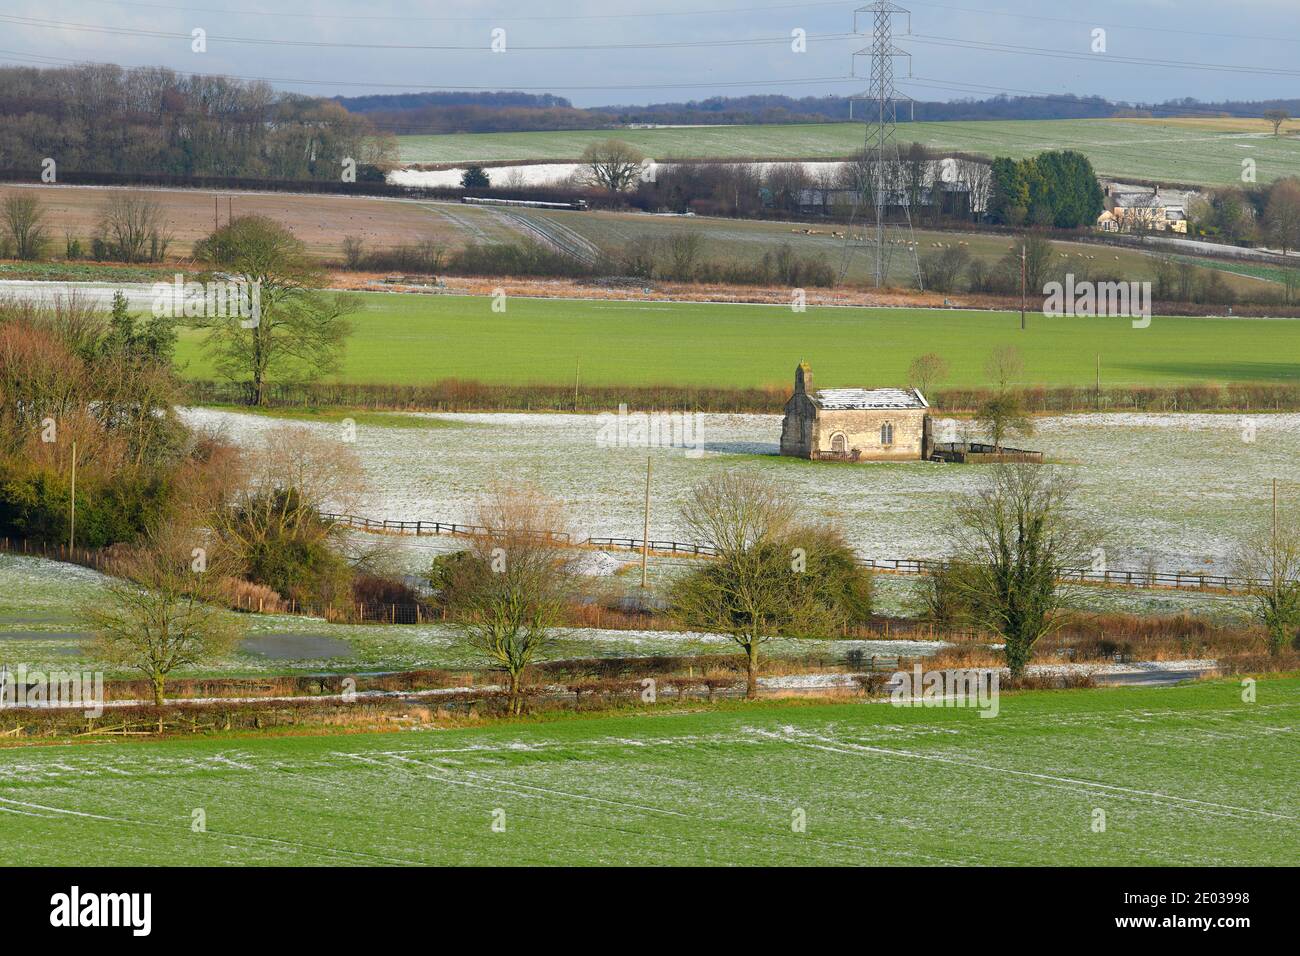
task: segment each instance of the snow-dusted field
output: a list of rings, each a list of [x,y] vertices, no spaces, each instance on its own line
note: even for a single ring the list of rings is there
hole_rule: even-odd
[[[486,171],[493,186],[514,188],[560,186],[585,169],[581,163],[537,163],[487,167]],[[460,187],[465,166],[436,170],[424,170],[409,168],[394,170],[387,175],[387,182],[396,185],[418,187]],[[801,166],[817,181],[837,175],[846,164],[832,160],[791,164]],[[746,163],[764,174],[777,163]],[[663,170],[672,169],[672,163],[652,164]]]
[[[1297,766],[1292,729],[1300,715],[1300,689],[1294,679],[1269,681],[1257,704],[1242,704],[1239,687],[1225,682],[1178,687],[1005,695],[996,719],[982,719],[975,708],[902,708],[853,702],[830,706],[755,705],[736,710],[643,714],[402,733],[213,738],[183,736],[162,742],[104,739],[97,745],[30,745],[0,751],[1,864],[154,865],[161,859],[189,864],[758,865],[1287,865],[1297,856]],[[1099,807],[1110,816],[1109,834],[1088,829]],[[205,829],[191,829],[195,807],[205,810]],[[493,811],[504,814],[505,832],[492,832]],[[792,817],[807,820],[806,832],[792,831]]]
[[[949,552],[950,505],[982,479],[980,468],[922,463],[816,463],[776,457],[780,426],[779,416],[707,414],[696,422],[702,453],[694,456],[679,448],[622,448],[601,439],[609,417],[565,414],[447,414],[462,427],[446,429],[405,429],[367,425],[357,428],[356,447],[369,474],[364,513],[374,517],[471,521],[477,496],[493,481],[531,482],[569,503],[578,535],[640,537],[647,454],[653,462],[651,538],[688,540],[678,512],[693,482],[716,469],[729,467],[766,474],[781,482],[803,502],[809,517],[835,520],[864,557],[942,557]],[[1300,452],[1300,414],[1284,414],[1245,416],[1198,414],[1095,414],[1041,419],[1037,435],[1014,444],[1041,449],[1077,478],[1080,505],[1104,531],[1108,567],[1142,569],[1151,564],[1164,571],[1228,571],[1241,529],[1269,521],[1270,478],[1290,476]],[[204,409],[185,410],[188,421],[221,425],[235,441],[250,442],[277,423],[275,419]],[[303,426],[340,434],[337,424],[311,424]]]

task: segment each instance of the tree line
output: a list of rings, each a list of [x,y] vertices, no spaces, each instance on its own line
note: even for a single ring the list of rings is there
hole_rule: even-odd
[[[851,120],[849,100],[838,95],[797,97],[778,94],[709,97],[699,100],[576,108],[564,97],[499,90],[491,93],[436,92],[335,98],[349,110],[373,117],[379,128],[406,133],[517,131],[613,127],[619,125],[716,124],[735,125],[845,122]],[[1274,109],[1300,116],[1300,100],[1202,102],[1190,98],[1147,104],[1112,101],[1094,95],[1002,96],[951,101],[915,101],[916,121],[1062,120],[1096,118],[1182,116],[1187,115],[1259,117]]]
[[[162,67],[127,68],[88,64],[60,68],[2,67],[0,75],[0,168],[40,170],[46,158],[69,171],[235,176],[294,180],[339,179],[345,159],[355,160],[359,168],[381,166],[396,158],[395,140],[378,132],[365,117],[352,114],[334,101],[274,91],[267,83],[179,73]]]

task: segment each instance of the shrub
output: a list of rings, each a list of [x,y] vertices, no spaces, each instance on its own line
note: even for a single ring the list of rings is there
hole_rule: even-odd
[[[301,603],[331,604],[350,595],[352,572],[346,561],[332,549],[326,539],[291,536],[276,536],[255,544],[244,553],[245,573],[250,581],[266,586]]]

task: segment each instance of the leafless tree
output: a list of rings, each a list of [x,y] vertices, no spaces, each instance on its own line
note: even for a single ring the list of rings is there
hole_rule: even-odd
[[[951,576],[950,585],[957,590],[959,601],[975,624],[1004,638],[1006,659],[1013,679],[1022,675],[1039,640],[1064,623],[1060,582],[1065,571],[1090,565],[1099,537],[1076,514],[1073,507],[1074,485],[1061,473],[1043,466],[1021,463],[995,465],[983,487],[956,505],[957,552],[954,557],[961,572]]]
[[[182,530],[161,530],[121,560],[117,570],[121,576],[108,579],[104,592],[82,607],[81,616],[91,634],[91,651],[104,660],[119,663],[141,672],[152,684],[154,704],[160,706],[164,703],[166,678],[177,668],[204,663],[233,649],[245,631],[236,615],[219,608],[226,569],[220,548],[209,550],[201,537]]]
[[[365,475],[359,459],[339,425],[339,433],[331,435],[302,426],[286,425],[269,430],[258,445],[244,456],[237,484],[226,508],[215,518],[220,533],[233,553],[248,555],[271,538],[320,537],[339,537],[342,528],[319,522],[320,512],[347,513],[354,511],[365,490]]]
[[[524,673],[551,642],[576,585],[576,553],[552,532],[563,531],[568,523],[564,507],[531,486],[512,486],[502,483],[489,488],[479,504],[475,521],[485,530],[472,537],[467,559],[459,564],[447,589],[466,644],[506,676],[508,712],[519,715],[524,708]]]
[[[1024,368],[1021,352],[1016,346],[1006,345],[994,348],[986,359],[984,370],[988,379],[997,386],[999,391],[1005,391],[1012,382],[1023,374]]]
[[[645,157],[640,151],[625,142],[615,139],[609,139],[602,142],[590,144],[584,151],[580,160],[583,167],[583,174],[590,184],[603,188],[612,193],[622,192],[634,186],[640,174]]]
[[[113,191],[101,211],[98,232],[113,255],[121,261],[131,263],[161,261],[165,255],[171,240],[164,210],[160,202],[144,193],[136,193]]]
[[[1243,534],[1234,557],[1234,570],[1237,575],[1252,582],[1248,589],[1256,620],[1268,631],[1270,651],[1276,655],[1295,643],[1300,633],[1300,521],[1293,515],[1283,515],[1276,528],[1252,529]]]
[[[666,243],[672,278],[681,281],[689,281],[695,274],[703,248],[703,235],[697,231],[691,230],[679,230],[668,237]]]
[[[42,207],[38,197],[27,192],[11,192],[0,203],[0,226],[12,247],[14,256],[21,260],[35,260],[41,257],[48,241],[48,232]]]
[[[1264,217],[1268,238],[1279,247],[1284,255],[1295,249],[1300,248],[1300,179],[1292,177],[1277,181],[1272,186]]]
[[[921,355],[914,359],[909,367],[908,374],[909,382],[927,396],[932,386],[938,383],[947,377],[949,373],[948,363],[939,354],[931,352]]]
[[[792,611],[788,582],[792,573],[790,552],[786,544],[795,525],[796,508],[774,483],[738,472],[724,472],[698,482],[682,510],[683,521],[695,540],[714,544],[718,553],[717,561],[702,573],[686,577],[673,592],[675,612],[687,625],[725,632],[745,652],[747,671],[747,697],[756,697],[761,647],[778,634],[782,623],[791,617]]]
[[[986,160],[975,157],[956,155],[953,159],[957,181],[967,185],[972,219],[977,219],[986,213],[991,196],[992,184],[991,164]]]

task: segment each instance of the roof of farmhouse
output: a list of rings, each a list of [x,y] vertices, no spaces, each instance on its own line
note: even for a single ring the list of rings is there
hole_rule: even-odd
[[[930,406],[918,389],[881,388],[872,389],[856,388],[832,388],[818,390],[810,396],[817,406],[826,410],[914,409],[924,409]]]

